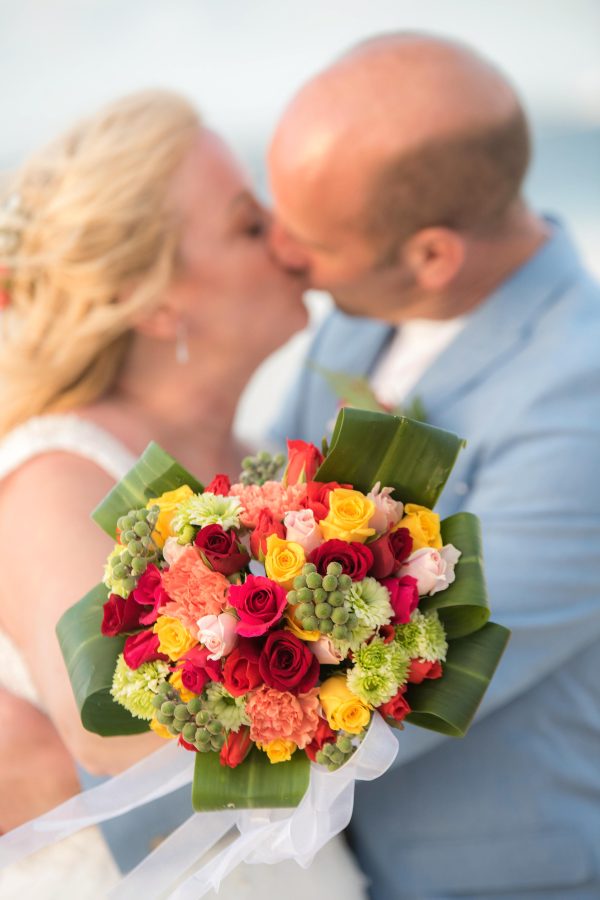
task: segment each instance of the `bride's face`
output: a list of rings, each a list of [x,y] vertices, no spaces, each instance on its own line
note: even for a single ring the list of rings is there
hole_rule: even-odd
[[[245,362],[257,362],[306,324],[306,314],[302,299],[304,282],[273,259],[267,240],[268,216],[254,196],[246,175],[221,139],[213,133],[202,130],[173,181],[172,198],[182,222],[178,271],[170,291],[172,301],[179,311],[186,327],[191,348],[197,339],[205,348],[207,341],[220,353],[242,355]]]

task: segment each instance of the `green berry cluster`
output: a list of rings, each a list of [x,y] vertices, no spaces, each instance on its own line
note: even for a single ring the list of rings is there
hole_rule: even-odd
[[[154,506],[149,509],[143,509],[133,510],[118,519],[117,524],[120,534],[120,543],[122,547],[119,553],[112,554],[109,563],[109,576],[112,582],[120,582],[126,590],[131,591],[135,588],[138,577],[144,573],[149,563],[156,563],[158,559],[158,550],[151,536],[157,521],[160,511],[158,506]]]
[[[304,564],[302,573],[293,580],[293,590],[289,591],[287,597],[289,603],[296,607],[295,615],[304,630],[311,631],[317,630],[337,640],[346,641],[350,639],[351,629],[357,623],[357,618],[352,609],[347,595],[352,583],[350,576],[342,573],[342,566],[336,562],[332,562],[328,565],[325,577],[319,574],[315,565],[311,563]]]
[[[334,742],[326,743],[321,750],[316,753],[316,763],[327,767],[329,771],[334,771],[342,766],[352,756],[356,749],[350,736],[342,731]]]
[[[157,721],[167,727],[170,733],[175,736],[181,735],[187,743],[191,744],[200,752],[220,751],[225,742],[226,734],[222,723],[209,711],[205,709],[199,697],[194,697],[186,703],[182,702],[178,694],[165,682],[161,686],[152,702],[155,709]]]
[[[275,480],[278,474],[285,462],[285,458],[283,454],[272,455],[266,451],[262,451],[255,456],[247,456],[242,461],[242,471],[240,475],[240,481],[244,486],[255,485],[262,485],[267,481]]]

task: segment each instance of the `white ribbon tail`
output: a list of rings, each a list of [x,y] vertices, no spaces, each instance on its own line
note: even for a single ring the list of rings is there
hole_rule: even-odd
[[[367,735],[349,761],[337,771],[330,773],[317,766],[311,766],[309,787],[297,808],[290,810],[228,810],[193,815],[121,882],[111,894],[111,900],[125,900],[133,896],[151,900],[166,896],[171,900],[198,900],[211,890],[218,890],[222,880],[242,862],[253,864],[272,864],[292,858],[304,867],[309,866],[316,853],[331,839],[347,826],[352,816],[355,780],[372,780],[382,775],[391,765],[398,751],[397,739],[378,713],[374,713]],[[171,744],[109,781],[76,797],[47,814],[9,833],[0,839],[0,866],[14,862],[85,827],[122,814],[179,788],[192,780],[193,760],[175,742]],[[239,835],[217,855],[203,862],[205,856],[233,825],[237,826]]]
[[[47,813],[9,832],[0,838],[0,868],[15,863],[33,853],[65,838],[87,827],[121,815],[178,789],[192,781],[194,758],[173,741],[125,771],[98,786],[79,794]]]

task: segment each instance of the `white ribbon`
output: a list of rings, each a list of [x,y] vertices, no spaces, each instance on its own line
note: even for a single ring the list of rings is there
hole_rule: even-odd
[[[153,800],[170,793],[191,782],[193,776],[194,760],[174,742],[170,743],[120,774],[93,788],[79,794],[45,814],[9,832],[0,838],[0,868],[16,862],[87,827],[126,813]]]
[[[390,767],[398,751],[396,738],[379,714],[375,713],[366,737],[349,761],[337,771],[330,773],[318,766],[311,766],[309,787],[299,805],[291,810],[229,810],[193,815],[120,882],[110,895],[113,900],[142,896],[147,900],[166,896],[171,900],[195,900],[218,888],[224,878],[242,862],[253,864],[274,864],[290,858],[306,869],[318,851],[332,838],[347,826],[352,815],[355,780],[374,780]],[[174,742],[119,776],[76,797],[47,814],[9,833],[0,839],[0,866],[12,863],[83,828],[121,814],[179,788],[192,778],[193,761]],[[230,844],[206,862],[203,858],[234,825],[240,833]]]

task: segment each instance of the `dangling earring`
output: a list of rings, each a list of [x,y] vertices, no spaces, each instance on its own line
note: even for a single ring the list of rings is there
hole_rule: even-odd
[[[185,365],[189,363],[189,349],[187,339],[187,325],[182,321],[180,321],[177,326],[176,345],[175,350],[176,362],[181,365]]]

